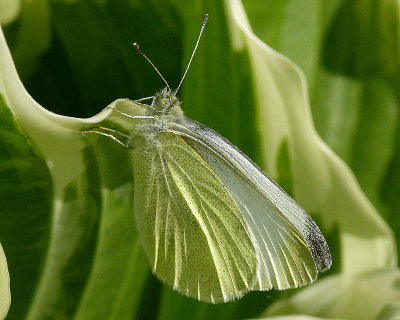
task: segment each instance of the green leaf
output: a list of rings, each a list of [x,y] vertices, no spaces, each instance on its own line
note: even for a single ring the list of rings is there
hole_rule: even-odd
[[[332,319],[334,318],[317,317],[304,315],[285,315],[283,316],[269,317],[265,318],[261,318],[259,319],[266,320],[327,320],[331,319],[332,320],[339,320],[338,318]]]
[[[375,319],[387,304],[399,301],[400,297],[400,288],[399,283],[400,275],[400,271],[396,269],[381,269],[362,273],[355,275],[337,275],[326,278],[304,289],[299,293],[288,299],[283,299],[271,306],[263,315],[269,317],[280,315],[299,314],[306,314],[328,318],[349,319]]]
[[[24,89],[17,75],[2,35],[1,58],[2,93],[7,103],[2,105],[2,114],[7,115],[11,125],[3,124],[10,138],[12,128],[15,132],[15,140],[3,139],[13,146],[3,150],[9,153],[9,172],[14,169],[14,175],[20,179],[21,186],[15,185],[11,175],[2,174],[3,186],[8,193],[2,193],[3,203],[7,204],[8,211],[2,210],[0,217],[5,221],[9,220],[8,224],[2,223],[1,241],[11,260],[10,272],[15,278],[11,288],[15,295],[15,302],[11,306],[9,317],[21,319],[24,315],[30,319],[41,319],[62,316],[69,318],[73,315],[77,318],[97,317],[106,313],[112,318],[130,318],[137,312],[138,304],[132,303],[132,297],[140,302],[140,294],[148,272],[147,265],[141,248],[138,244],[132,216],[132,181],[129,153],[117,149],[113,157],[103,157],[118,146],[105,142],[96,146],[100,153],[96,154],[85,139],[78,134],[82,126],[99,122],[110,114],[109,110],[87,120],[68,118],[51,113],[39,106]],[[15,230],[25,230],[26,238],[15,237]],[[130,103],[125,100],[117,100],[113,105],[120,105],[119,109]],[[23,135],[15,126],[15,121],[23,129]],[[30,155],[30,159],[19,151]],[[24,255],[17,249],[26,251]],[[33,269],[28,272],[27,265]]]
[[[44,0],[37,0],[23,1],[23,0],[12,1],[14,5],[6,5],[3,0],[1,3],[9,9],[13,6],[18,5],[18,15],[18,19],[11,24],[9,28],[9,44],[12,49],[14,62],[18,65],[23,65],[24,67],[19,73],[21,77],[27,77],[34,73],[38,67],[40,56],[50,47],[50,18],[48,1]]]
[[[264,2],[244,2],[252,25],[256,33],[271,46],[288,56],[301,66],[307,77],[314,122],[317,130],[323,139],[351,168],[365,192],[384,218],[396,229],[400,226],[397,216],[398,198],[392,190],[397,190],[399,178],[398,171],[398,98],[399,32],[398,1],[371,1],[367,0],[347,1],[327,1],[321,2],[310,0],[301,3],[301,10],[297,1],[274,1]],[[350,30],[353,37],[348,37]]]
[[[284,186],[316,219],[324,234],[339,241],[329,241],[334,257],[334,269],[327,274],[326,282],[334,272],[346,277],[345,286],[367,283],[362,273],[397,265],[396,247],[392,231],[371,203],[378,207],[395,231],[400,225],[397,213],[399,180],[398,89],[397,33],[385,23],[397,26],[397,1],[355,1],[351,4],[341,1],[252,1],[244,2],[251,19],[249,23],[239,1],[194,0],[184,5],[177,1],[78,1],[45,2],[40,22],[43,37],[37,48],[29,32],[36,33],[35,27],[18,29],[21,17],[7,28],[7,37],[19,70],[30,93],[49,110],[78,117],[70,118],[52,113],[39,106],[25,90],[16,73],[4,39],[0,37],[0,91],[4,99],[0,140],[8,148],[0,150],[1,168],[8,166],[7,172],[0,171],[1,186],[8,191],[1,194],[0,239],[9,263],[13,299],[8,319],[84,319],[181,318],[204,319],[209,318],[230,319],[255,317],[276,300],[293,292],[251,293],[239,301],[213,306],[185,298],[159,283],[150,273],[147,260],[137,239],[132,207],[132,165],[129,153],[121,147],[101,137],[92,136],[82,137],[76,133],[99,123],[127,132],[133,127],[106,110],[91,119],[82,118],[96,113],[118,97],[138,98],[152,94],[163,85],[148,65],[129,45],[136,40],[173,85],[177,83],[193,47],[203,14],[209,12],[210,20],[181,93],[186,114],[218,131],[241,148],[272,176],[284,182]],[[308,90],[304,75],[296,65],[260,41],[249,27],[250,23],[262,39],[295,61],[304,71],[310,85]],[[352,18],[360,39],[367,39],[368,47],[360,40],[352,51],[352,41],[347,41]],[[378,277],[386,298],[391,292],[391,277]],[[369,301],[361,290],[355,293],[355,307]],[[127,101],[117,100],[112,104],[127,112],[132,107]],[[327,143],[347,164],[331,151],[318,135],[317,131]],[[332,300],[340,298],[340,293],[333,289]],[[312,292],[313,287],[306,287],[295,292]],[[315,301],[307,300],[303,307],[312,307]],[[20,54],[28,59],[16,59]],[[358,181],[369,198],[362,192]]]
[[[313,126],[307,95],[307,88],[305,78],[301,70],[288,59],[274,51],[259,40],[251,31],[240,1],[229,2],[232,13],[235,38],[238,50],[248,50],[253,65],[257,67],[257,72],[253,72],[257,111],[257,123],[261,136],[266,171],[273,176],[277,176],[276,159],[279,155],[279,145],[287,139],[292,166],[294,196],[307,211],[320,214],[320,221],[327,227],[338,225],[343,255],[341,259],[343,272],[353,272],[373,269],[386,266],[394,266],[396,262],[396,249],[392,232],[365,196],[349,168],[323,143]],[[357,221],[364,221],[360,225]]]

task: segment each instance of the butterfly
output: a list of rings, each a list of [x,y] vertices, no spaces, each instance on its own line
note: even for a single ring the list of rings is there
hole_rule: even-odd
[[[240,297],[252,290],[288,289],[303,286],[314,281],[319,273],[330,268],[332,261],[328,246],[319,228],[309,215],[245,154],[215,131],[185,116],[176,94],[185,76],[196,50],[208,16],[206,15],[197,41],[185,73],[177,89],[173,91],[158,70],[135,43],[135,47],[150,63],[166,84],[165,88],[151,97],[152,101],[149,105],[142,103],[144,99],[134,101],[136,114],[128,114],[113,108],[114,112],[138,121],[131,134],[127,135],[110,128],[96,127],[80,133],[96,133],[109,137],[131,150],[134,168],[134,193],[135,219],[140,238],[154,273],[160,279],[185,295],[210,303],[226,302]],[[124,135],[126,143],[115,136]]]

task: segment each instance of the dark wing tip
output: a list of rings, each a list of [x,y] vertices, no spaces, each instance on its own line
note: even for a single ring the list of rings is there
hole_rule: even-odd
[[[332,263],[332,257],[327,243],[319,228],[312,218],[307,215],[307,242],[315,264],[318,271],[323,272],[327,270],[331,267]]]

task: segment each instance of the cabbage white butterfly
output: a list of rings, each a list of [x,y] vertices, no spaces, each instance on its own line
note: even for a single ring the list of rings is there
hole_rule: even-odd
[[[207,14],[203,20],[201,30],[187,68],[177,89],[173,91],[159,71],[135,43],[134,46],[150,63],[166,84],[165,88],[154,96],[150,105],[141,103],[147,98],[134,101],[137,107],[136,113],[132,115],[113,109],[117,113],[139,121],[130,136],[109,128],[95,127],[80,133],[96,133],[106,136],[123,145],[132,149],[135,181],[135,218],[141,240],[156,276],[179,292],[202,301],[214,303],[225,302],[242,296],[252,290],[288,289],[302,286],[314,281],[320,271],[324,271],[331,266],[331,255],[327,244],[318,227],[308,214],[240,150],[213,130],[195,121],[185,117],[176,94],[189,68],[207,20]],[[117,138],[118,133],[126,138],[126,143]]]

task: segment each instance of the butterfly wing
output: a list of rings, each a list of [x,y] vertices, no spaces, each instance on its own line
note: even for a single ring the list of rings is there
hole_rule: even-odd
[[[257,273],[257,256],[245,222],[236,203],[219,178],[212,169],[188,143],[179,135],[168,132],[161,132],[152,140],[135,140],[134,162],[135,170],[135,211],[137,226],[146,252],[149,257],[154,273],[163,281],[169,284],[182,293],[203,301],[214,302],[225,302],[241,296],[253,287]]]
[[[253,290],[286,289],[302,286],[314,281],[319,271],[325,270],[331,266],[331,256],[326,242],[318,227],[308,214],[259,168],[245,155],[228,141],[212,130],[194,121],[187,119],[183,126],[176,124],[172,125],[170,130],[185,137],[186,141],[194,148],[209,165],[223,182],[224,186],[235,200],[254,237],[259,261],[259,267],[257,275],[258,280],[255,284]]]

